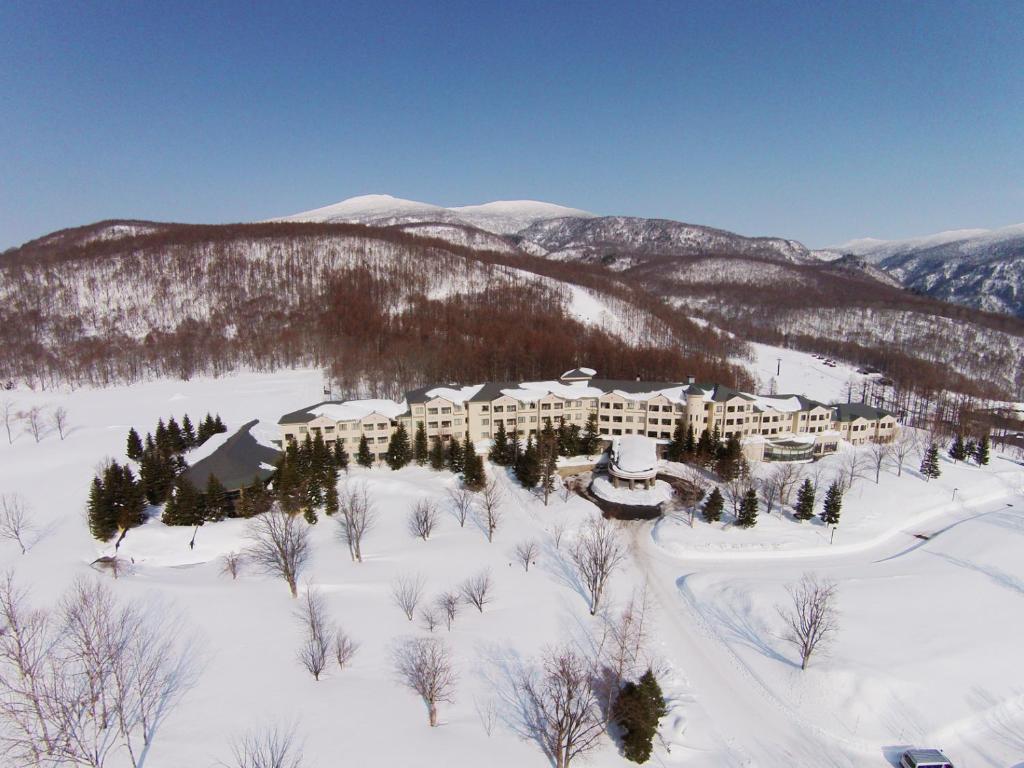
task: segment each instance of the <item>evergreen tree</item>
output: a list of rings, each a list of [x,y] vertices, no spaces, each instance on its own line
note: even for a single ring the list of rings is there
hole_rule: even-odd
[[[179,477],[175,482],[174,489],[165,506],[162,516],[162,520],[166,525],[179,526],[190,526],[201,525],[204,521],[205,510],[198,491],[185,477]]]
[[[167,440],[172,453],[180,454],[185,452],[186,448],[183,434],[181,428],[172,415],[167,424]]]
[[[311,525],[317,524],[319,519],[317,513],[313,507],[306,507],[303,513],[304,519]]]
[[[442,471],[445,467],[446,458],[445,453],[444,446],[441,440],[438,436],[434,435],[429,455],[429,462],[432,469],[436,471]]]
[[[223,485],[212,472],[209,476],[204,495],[204,520],[213,522],[222,520],[226,517],[234,517],[233,506]]]
[[[575,456],[580,455],[581,431],[580,425],[576,424],[570,424],[566,429],[566,434],[563,445],[564,455],[569,456]]]
[[[809,479],[805,479],[798,490],[796,503],[794,509],[794,514],[795,518],[802,521],[809,520],[814,516],[815,490],[813,485]]]
[[[701,433],[696,445],[695,454],[696,463],[704,467],[709,467],[714,458],[715,451],[711,435],[705,427]]]
[[[597,452],[600,444],[600,434],[597,413],[592,411],[588,416],[580,441],[580,453],[587,456],[592,455]]]
[[[639,690],[643,693],[650,703],[654,712],[659,720],[667,714],[667,707],[665,701],[663,692],[651,668],[649,668],[641,677],[638,683]]]
[[[412,453],[409,442],[409,438],[405,426],[400,422],[391,437],[385,459],[392,470],[397,470],[403,467],[409,463],[412,457]]]
[[[429,444],[423,420],[418,422],[413,442],[413,459],[417,465],[423,466],[427,463],[429,454]]]
[[[213,418],[210,413],[207,413],[204,419],[200,424],[197,435],[198,441],[200,445],[206,442],[212,435],[216,433],[216,429]]]
[[[350,457],[344,447],[344,443],[342,438],[338,437],[333,446],[333,455],[335,466],[340,470],[347,471],[348,469]]]
[[[463,461],[463,482],[466,488],[473,490],[481,490],[486,482],[486,478],[483,460],[477,453],[467,430],[462,447]]]
[[[166,426],[162,418],[159,418],[157,426],[154,435],[156,448],[162,453],[171,453],[173,450],[168,439],[168,435]]]
[[[964,460],[968,457],[963,438],[960,434],[957,433],[949,449],[949,456],[956,462]]]
[[[140,479],[146,499],[151,505],[157,505],[166,501],[178,472],[178,467],[171,454],[164,453],[157,448],[150,450],[145,450],[140,460]]]
[[[240,497],[237,507],[237,513],[239,517],[253,517],[269,511],[272,505],[272,500],[265,484],[259,477],[255,476],[251,484],[245,488]]]
[[[546,420],[545,428],[541,431],[537,444],[537,453],[539,473],[539,480],[543,494],[545,505],[547,504],[550,496],[557,484],[557,465],[558,455],[557,436],[552,428],[550,420]]]
[[[113,462],[105,469],[102,484],[108,512],[116,522],[117,529],[124,531],[142,524],[146,505],[146,499],[141,484],[136,479],[129,466]]]
[[[273,480],[274,495],[281,506],[282,510],[290,514],[295,514],[303,507],[306,501],[306,494],[300,473],[299,448],[293,440],[279,461]]]
[[[133,426],[128,433],[126,455],[131,459],[136,461],[140,460],[143,454],[143,445],[138,433]]]
[[[338,490],[336,482],[328,485],[325,494],[325,513],[329,516],[333,516],[340,510],[340,502]]]
[[[514,468],[514,473],[517,479],[525,488],[532,489],[539,483],[541,471],[538,453],[533,441],[532,435],[529,435],[525,447],[520,453]]]
[[[692,424],[688,424],[684,436],[681,457],[683,461],[692,461],[695,455],[697,448],[697,443],[693,426]]]
[[[194,426],[188,414],[185,414],[183,418],[181,426],[182,436],[187,450],[189,450],[197,445],[197,437]]]
[[[739,527],[748,528],[755,526],[757,521],[758,511],[758,498],[755,490],[752,488],[744,494],[740,507],[736,522]]]
[[[939,463],[939,453],[938,446],[933,442],[924,452],[920,468],[920,472],[927,480],[936,479],[941,476],[941,469]]]
[[[503,466],[507,466],[511,463],[512,453],[507,433],[503,421],[499,420],[493,437],[492,444],[489,454],[489,459],[494,463]]]
[[[228,430],[218,414],[214,417],[213,422],[214,430],[213,434],[224,433]]]
[[[94,477],[90,487],[87,505],[88,518],[90,531],[94,538],[101,541],[107,541],[117,533],[118,528],[116,516],[113,507],[110,503],[101,477]]]
[[[373,463],[373,456],[370,451],[368,442],[365,434],[361,435],[356,456],[356,462],[361,466],[368,468],[372,467]]]
[[[659,687],[656,695],[649,687],[645,689],[643,679],[639,684],[628,681],[619,692],[611,711],[611,718],[619,727],[622,733],[623,754],[628,760],[638,763],[645,763],[650,757],[660,715],[664,710],[664,700]],[[653,686],[658,686],[652,677]]]
[[[839,482],[833,482],[829,487],[825,495],[821,517],[825,524],[835,526],[839,524],[842,502],[842,488]]]
[[[448,440],[445,456],[445,465],[447,469],[456,474],[462,473],[464,466],[464,459],[461,444],[453,437]]]
[[[706,522],[718,522],[721,518],[724,506],[724,499],[722,493],[716,485],[713,489],[705,501],[702,511],[702,516]]]
[[[979,466],[984,466],[989,463],[990,455],[990,440],[988,434],[984,434],[979,441],[976,446],[973,456]]]
[[[678,462],[682,460],[684,452],[684,446],[686,433],[684,429],[682,419],[677,419],[672,438],[666,450],[666,457],[669,461]]]
[[[727,442],[720,446],[715,464],[715,470],[720,479],[727,482],[736,478],[740,475],[742,451],[737,435],[734,433],[729,435]]]

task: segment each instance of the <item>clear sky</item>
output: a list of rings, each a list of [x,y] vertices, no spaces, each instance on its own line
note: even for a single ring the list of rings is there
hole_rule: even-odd
[[[1024,221],[1024,2],[884,2],[440,3],[332,2],[320,4],[200,2],[83,3],[6,0],[0,4],[0,249],[63,227],[114,217],[204,222],[257,220],[329,204],[353,195],[379,192],[446,205],[532,197],[601,213],[667,217],[755,235],[787,236],[817,247],[863,236],[891,238],[965,227],[995,227]]]

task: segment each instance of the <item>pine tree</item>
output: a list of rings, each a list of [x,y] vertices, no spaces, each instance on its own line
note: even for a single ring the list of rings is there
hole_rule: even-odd
[[[503,466],[508,466],[511,461],[511,450],[507,433],[503,421],[499,420],[493,437],[492,444],[489,454],[489,459],[494,463]]]
[[[90,487],[87,505],[87,509],[90,531],[94,538],[101,541],[107,541],[115,535],[118,529],[116,516],[107,496],[106,490],[100,477],[94,477]]]
[[[702,515],[705,521],[710,523],[720,521],[724,506],[724,499],[722,493],[716,485],[713,489],[705,501],[702,511]]]
[[[128,433],[127,442],[126,454],[128,458],[137,461],[143,456],[143,445],[138,433],[133,426]]]
[[[445,467],[445,462],[446,458],[445,453],[444,446],[441,440],[438,436],[434,436],[429,454],[429,462],[432,469],[436,471],[442,471]]]
[[[634,762],[645,763],[650,757],[659,719],[665,712],[664,699],[656,680],[646,674],[639,683],[627,682],[619,692],[611,711],[611,718],[619,727],[622,733],[623,756]]]
[[[833,482],[826,491],[821,518],[825,524],[835,526],[839,524],[842,502],[842,488],[839,482]]]
[[[102,485],[105,490],[108,502],[111,506],[118,529],[124,531],[143,524],[146,500],[141,484],[136,479],[130,467],[113,462],[105,471]]]
[[[979,466],[984,466],[989,463],[990,455],[990,440],[988,434],[984,434],[977,444],[973,457]]]
[[[462,472],[464,467],[463,463],[464,459],[461,444],[453,437],[448,440],[445,458],[445,466],[452,472],[458,474]]]
[[[325,513],[329,516],[333,516],[340,510],[340,502],[338,490],[336,483],[332,483],[327,486],[325,497]]]
[[[483,460],[477,453],[467,430],[462,447],[463,461],[463,484],[470,490],[481,490],[486,482]]]
[[[794,509],[794,517],[800,521],[810,520],[814,515],[815,491],[813,484],[806,478],[798,490],[796,503]]]
[[[682,460],[684,451],[685,433],[682,419],[677,419],[672,438],[667,448],[666,457],[669,461],[678,462]]]
[[[164,508],[162,518],[163,524],[175,526],[190,526],[201,525],[204,521],[204,506],[201,502],[199,491],[184,477],[179,477],[175,482],[174,489]]]
[[[272,500],[264,482],[256,475],[251,484],[245,488],[240,498],[241,503],[237,511],[239,517],[253,517],[269,511],[272,505]]]
[[[423,421],[418,421],[413,443],[413,459],[417,465],[423,466],[427,463],[429,455],[429,444],[424,423]]]
[[[172,453],[180,454],[185,452],[186,449],[184,437],[181,428],[173,416],[169,420],[167,426],[167,439]]]
[[[531,435],[529,434],[525,448],[521,452],[514,468],[514,472],[517,479],[525,488],[531,489],[537,486],[540,480],[541,470],[539,457]]]
[[[400,422],[391,437],[385,457],[386,462],[392,470],[397,470],[408,464],[412,458],[412,454],[409,442],[409,438],[404,424]]]
[[[968,457],[963,438],[960,434],[957,433],[949,449],[949,456],[956,462],[964,460]]]
[[[172,453],[172,448],[168,439],[168,435],[166,426],[162,418],[159,418],[157,426],[154,435],[156,448],[162,453]]]
[[[758,499],[756,490],[752,488],[744,494],[740,507],[736,522],[737,525],[742,528],[749,528],[756,525],[758,513]]]
[[[936,479],[941,476],[941,469],[939,463],[939,452],[938,447],[934,442],[925,450],[920,467],[920,472],[927,480]]]
[[[181,423],[182,436],[185,442],[186,450],[189,450],[196,446],[197,442],[197,436],[192,422],[188,414],[185,414]]]
[[[214,417],[213,422],[214,430],[213,434],[224,433],[228,430],[218,414]]]
[[[655,714],[659,720],[667,714],[667,708],[662,689],[650,667],[639,679],[638,687],[650,703]]]
[[[211,522],[218,521],[234,516],[233,506],[223,485],[212,472],[209,476],[204,495],[204,519]]]
[[[715,451],[711,435],[705,427],[701,433],[696,445],[695,452],[695,459],[697,464],[704,467],[710,466],[714,459]]]
[[[580,455],[581,431],[580,425],[576,424],[570,424],[566,430],[566,434],[563,445],[564,455],[569,456],[575,456]]]
[[[727,482],[739,476],[740,472],[740,464],[742,457],[742,450],[737,435],[734,433],[729,435],[726,443],[720,446],[715,464],[715,470],[720,479]]]
[[[212,435],[216,433],[216,427],[213,418],[208,412],[199,427],[197,436],[199,445],[205,443]]]
[[[600,433],[598,419],[596,412],[591,412],[588,415],[580,442],[580,454],[590,456],[597,452],[600,444]]]
[[[370,451],[368,441],[365,435],[361,435],[356,456],[356,462],[361,466],[368,468],[372,467],[373,463],[373,456]]]
[[[338,437],[333,446],[333,453],[334,463],[337,468],[342,471],[348,471],[350,457],[344,447],[344,438]]]
[[[688,424],[685,433],[682,449],[682,455],[681,457],[683,461],[690,461],[694,458],[697,448],[697,443],[693,426],[692,424]]]

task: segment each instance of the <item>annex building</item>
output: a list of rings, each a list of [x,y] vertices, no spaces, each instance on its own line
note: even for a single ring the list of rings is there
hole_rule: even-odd
[[[609,443],[618,436],[641,435],[668,444],[678,421],[693,426],[695,434],[717,427],[723,439],[735,433],[750,461],[805,461],[836,451],[841,439],[854,444],[892,440],[898,425],[893,414],[864,404],[826,405],[798,395],[753,395],[720,385],[689,382],[655,382],[603,379],[591,368],[577,368],[564,373],[557,380],[530,382],[494,382],[465,386],[428,386],[408,392],[402,402],[387,400],[325,401],[280,417],[279,426],[282,443],[318,433],[329,445],[342,441],[347,452],[354,453],[364,434],[376,458],[382,461],[393,432],[401,422],[411,437],[421,421],[429,438],[462,440],[467,434],[482,449],[501,422],[510,436],[517,433],[521,439],[542,429],[546,420],[584,426],[591,414],[596,414],[600,436]]]

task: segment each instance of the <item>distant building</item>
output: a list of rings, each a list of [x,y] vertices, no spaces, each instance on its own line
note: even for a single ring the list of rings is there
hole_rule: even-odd
[[[528,382],[493,382],[464,386],[429,386],[410,391],[402,403],[386,400],[329,401],[280,417],[281,441],[304,439],[305,435],[319,432],[328,444],[340,439],[351,454],[358,447],[360,437],[365,435],[377,459],[382,461],[392,431],[402,422],[412,436],[421,422],[429,438],[464,440],[467,432],[476,444],[488,442],[501,422],[509,435],[516,433],[523,439],[543,428],[546,419],[583,428],[591,414],[597,417],[599,435],[609,443],[619,436],[637,435],[652,439],[662,449],[672,437],[677,422],[693,427],[695,434],[718,428],[723,439],[735,434],[740,440],[746,457],[752,461],[804,461],[836,451],[841,439],[856,443],[892,440],[898,426],[893,414],[861,404],[830,406],[799,395],[754,396],[719,384],[600,379],[592,368],[578,368],[566,372],[556,380]]]

